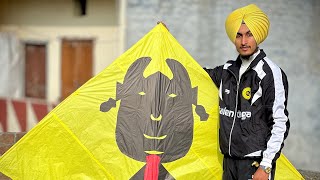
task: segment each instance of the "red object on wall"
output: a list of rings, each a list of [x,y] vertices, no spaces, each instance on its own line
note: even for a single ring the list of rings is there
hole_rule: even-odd
[[[6,132],[7,130],[7,111],[6,100],[0,99],[0,123],[3,129],[3,132]]]
[[[50,103],[41,99],[29,98],[14,99],[8,98],[0,98],[0,133],[5,132],[11,131],[22,132],[26,132],[30,130],[37,122],[41,121],[56,104]]]
[[[32,106],[37,118],[38,122],[48,113],[48,106],[46,104],[42,104],[32,103]]]
[[[25,102],[17,101],[12,100],[12,102],[15,112],[17,118],[19,122],[20,128],[20,129],[22,132],[26,131],[27,116],[26,115],[26,104]]]

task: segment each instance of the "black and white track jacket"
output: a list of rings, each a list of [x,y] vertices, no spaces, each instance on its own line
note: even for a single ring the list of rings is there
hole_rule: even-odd
[[[239,70],[242,62],[239,56],[236,61],[229,61],[225,64],[212,69],[205,69],[209,74],[216,85],[219,89],[219,95],[220,121],[219,138],[220,148],[223,154],[233,157],[240,158],[256,156],[262,156],[261,165],[272,167],[272,163],[279,157],[285,138],[287,137],[290,125],[288,117],[287,105],[288,89],[288,84],[286,75],[277,65],[267,58],[263,50],[260,48],[260,52],[252,62],[248,68],[243,74],[239,81]]]

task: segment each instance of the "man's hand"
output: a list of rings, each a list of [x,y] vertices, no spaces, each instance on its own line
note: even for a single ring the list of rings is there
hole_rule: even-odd
[[[269,176],[269,174],[265,172],[264,171],[264,170],[259,167],[253,176],[252,180],[268,180]]]
[[[158,21],[157,24],[161,24],[160,23],[164,25],[168,31],[169,31],[169,30],[164,22],[160,21]]]

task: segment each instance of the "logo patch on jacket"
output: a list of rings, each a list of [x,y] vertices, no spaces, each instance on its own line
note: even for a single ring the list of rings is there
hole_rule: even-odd
[[[242,94],[243,98],[247,100],[249,100],[251,97],[251,88],[249,87],[247,87],[243,89]]]

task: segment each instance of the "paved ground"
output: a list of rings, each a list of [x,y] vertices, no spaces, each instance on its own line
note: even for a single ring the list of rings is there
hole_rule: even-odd
[[[299,171],[303,176],[305,179],[306,180],[320,180],[320,172],[309,171],[299,170]]]

